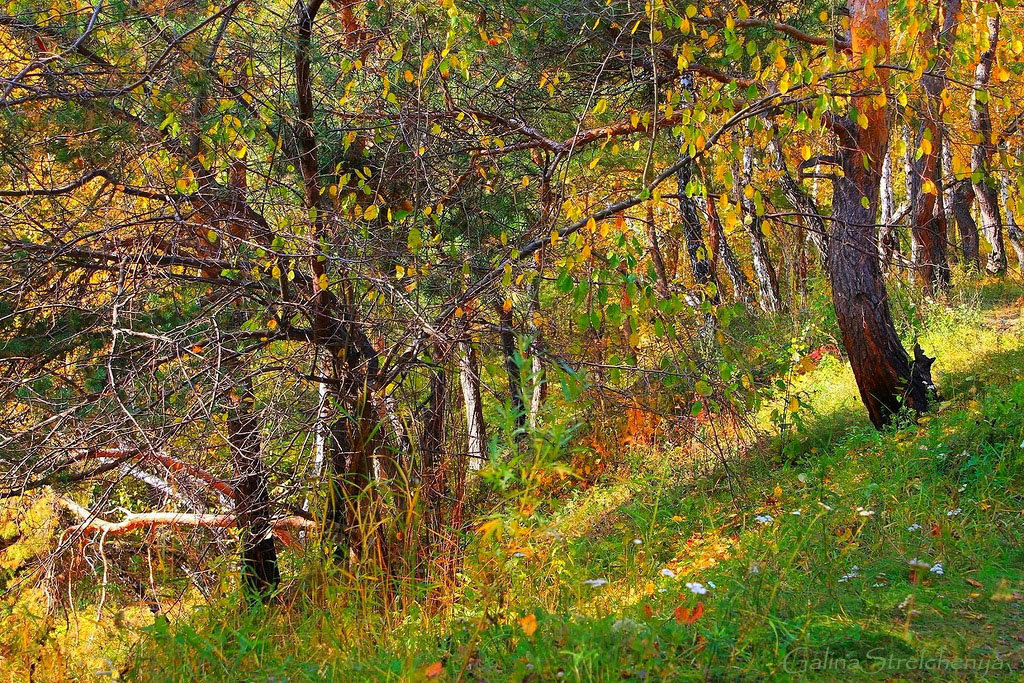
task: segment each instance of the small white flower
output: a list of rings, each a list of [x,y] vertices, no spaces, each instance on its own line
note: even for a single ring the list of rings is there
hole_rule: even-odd
[[[858,566],[854,564],[848,572],[840,577],[838,581],[842,583],[854,578],[858,578],[860,575]]]
[[[960,492],[964,492],[967,488],[967,484],[965,483],[958,488],[959,493]]]
[[[790,514],[795,516],[799,516],[801,515],[801,511],[799,510],[794,510],[790,512]]]
[[[859,516],[864,517],[870,517],[876,514],[873,510],[868,510],[862,507],[858,507],[856,511]]]
[[[688,582],[684,585],[694,594],[699,595],[703,595],[707,593],[707,588],[703,584],[696,582]]]
[[[604,585],[608,583],[607,579],[601,578],[592,579],[584,580],[583,583],[589,586],[594,587],[599,587]]]
[[[751,565],[750,572],[752,574],[756,574],[760,573],[760,567],[758,563],[754,563]]]
[[[917,558],[912,558],[908,563],[909,566],[914,569],[922,569],[926,570],[931,568],[931,564]]]
[[[633,542],[633,544],[638,546],[643,544],[643,540],[640,538],[634,538],[632,542]]]
[[[832,511],[832,507],[822,502],[818,501],[818,504],[827,511]]]
[[[525,553],[521,552],[515,552],[513,555],[514,558],[522,558],[526,557]]]
[[[713,589],[717,588],[716,584],[713,582],[712,581],[708,581],[707,584],[709,587]]]
[[[907,530],[911,532],[918,531],[922,529],[922,525],[915,523],[911,525],[910,525]]]
[[[764,515],[759,515],[755,517],[755,521],[760,524],[767,524],[773,522],[773,517],[768,514],[762,514]]]
[[[944,571],[943,567],[941,563],[936,563],[931,567],[929,571],[937,575],[944,575]]]
[[[663,568],[660,572],[661,576],[669,578],[673,578],[677,575],[674,571],[668,568]]]
[[[962,513],[962,509],[961,508],[957,508],[952,510],[947,511],[947,517],[952,517],[960,515]]]

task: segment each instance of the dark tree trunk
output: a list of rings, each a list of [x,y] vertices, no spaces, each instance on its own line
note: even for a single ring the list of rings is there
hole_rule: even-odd
[[[838,161],[844,173],[833,180],[833,218],[829,238],[829,272],[835,308],[843,342],[863,401],[873,424],[880,429],[905,405],[918,412],[927,410],[931,387],[930,367],[931,361],[916,346],[914,360],[910,359],[894,327],[878,255],[878,247],[874,225],[878,210],[882,159],[888,144],[887,112],[873,103],[870,97],[858,97],[853,100],[861,115],[868,117],[868,126],[864,127],[849,119],[831,122],[839,138]],[[853,0],[849,2],[853,56],[855,63],[869,48],[888,56],[889,37],[886,0]],[[885,75],[876,71],[877,79],[862,76],[858,89],[875,90]]]
[[[950,194],[950,211],[954,215],[959,232],[960,246],[964,267],[969,269],[980,270],[980,243],[977,225],[972,215],[971,206],[974,199],[974,189],[967,180],[954,184]]]
[[[445,497],[447,460],[444,448],[445,414],[448,390],[448,373],[441,364],[430,367],[430,393],[421,419],[422,427],[419,448],[422,469],[420,475],[424,490],[424,500],[428,533],[435,539],[443,533],[444,520],[443,507]],[[438,364],[444,354],[438,352]]]
[[[755,158],[753,146],[749,141],[743,146],[742,171],[738,174],[734,173],[734,193],[743,210],[742,222],[750,240],[752,265],[758,288],[758,302],[763,311],[770,313],[778,312],[782,307],[777,275],[762,233],[762,219],[758,215],[754,201],[746,197],[744,188],[752,185]]]
[[[271,506],[266,468],[261,453],[258,419],[254,409],[254,399],[251,377],[234,380],[234,390],[229,398],[226,425],[232,464],[235,474],[235,509],[242,542],[241,577],[243,588],[250,599],[267,601],[278,586],[280,578],[274,538],[270,530]],[[237,365],[233,358],[227,365],[233,370]]]
[[[688,197],[686,189],[693,179],[693,162],[691,161],[682,165],[677,173],[678,196],[680,219],[694,283],[701,287],[706,287],[710,284],[715,284],[715,295],[711,298],[715,301],[719,301],[719,294],[712,267],[710,254],[705,243],[700,219],[696,205],[692,198]]]
[[[992,124],[987,97],[979,98],[978,92],[986,92],[994,64],[999,32],[1000,18],[998,14],[987,19],[988,35],[988,47],[982,54],[975,71],[974,89],[970,111],[971,128],[975,138],[971,153],[972,184],[978,205],[983,233],[991,248],[986,265],[986,272],[992,275],[1004,274],[1006,267],[1006,260],[998,198],[998,184],[990,166],[993,151],[992,136]]]
[[[509,387],[510,399],[510,404],[514,414],[514,424],[517,432],[523,429],[526,419],[526,414],[520,366],[516,359],[516,337],[513,326],[513,318],[511,310],[506,311],[503,303],[496,303],[496,309],[500,325],[499,335]]]

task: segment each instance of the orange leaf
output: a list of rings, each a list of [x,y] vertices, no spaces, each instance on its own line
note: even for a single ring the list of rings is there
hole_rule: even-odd
[[[537,620],[534,614],[530,614],[518,620],[521,627],[526,636],[532,636],[537,629]]]
[[[693,624],[702,617],[704,610],[703,603],[698,603],[697,607],[692,610],[689,608],[680,606],[675,609],[674,616],[677,623],[682,624]]]
[[[435,678],[441,675],[443,668],[443,664],[439,661],[430,665],[425,668],[424,673],[427,678]]]

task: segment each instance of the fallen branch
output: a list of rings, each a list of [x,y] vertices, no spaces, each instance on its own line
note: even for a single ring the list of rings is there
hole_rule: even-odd
[[[66,498],[59,498],[58,502],[60,506],[82,519],[82,523],[71,527],[66,531],[86,536],[99,532],[106,536],[123,534],[137,530],[160,526],[209,528],[231,528],[237,526],[237,516],[229,514],[204,514],[165,512],[161,513],[128,513],[121,522],[113,522],[102,519],[89,510]],[[270,520],[270,527],[274,532],[298,529],[310,529],[318,527],[316,522],[295,515]]]

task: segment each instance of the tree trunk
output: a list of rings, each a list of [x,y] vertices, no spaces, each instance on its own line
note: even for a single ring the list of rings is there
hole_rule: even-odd
[[[709,252],[705,244],[702,232],[702,227],[696,205],[692,198],[687,197],[686,189],[693,178],[693,162],[689,161],[681,166],[677,173],[677,190],[679,206],[680,220],[684,235],[688,257],[694,282],[698,287],[706,287],[714,282],[716,288],[715,295],[710,298],[714,301],[719,301],[719,294],[713,271]]]
[[[999,32],[1000,18],[998,14],[987,19],[988,35],[988,47],[982,54],[976,68],[970,115],[971,127],[975,138],[971,153],[972,185],[978,205],[983,233],[991,248],[986,265],[986,272],[992,275],[1002,275],[1006,269],[1006,259],[999,208],[997,182],[991,170],[991,162],[993,150],[992,137],[992,123],[987,96],[979,97],[979,93],[987,93],[987,88],[993,68]]]
[[[747,198],[743,189],[752,185],[754,165],[754,151],[752,143],[748,140],[743,148],[742,171],[738,174],[734,173],[734,193],[743,210],[742,222],[750,240],[752,265],[758,288],[758,302],[763,311],[770,313],[778,312],[782,307],[777,275],[762,233],[762,219],[758,215],[754,201]]]
[[[898,249],[898,238],[895,231],[895,207],[892,171],[892,152],[891,147],[886,150],[883,161],[880,184],[880,203],[881,213],[879,223],[879,256],[883,270],[888,271],[892,268],[894,255]]]
[[[266,601],[271,597],[280,580],[275,541],[271,531],[271,505],[266,468],[261,454],[258,420],[255,411],[251,377],[247,376],[234,382],[234,390],[229,397],[226,425],[232,464],[235,474],[235,509],[242,542],[241,577],[243,588],[250,599]],[[237,367],[237,358],[226,363],[231,371]]]
[[[665,260],[662,253],[659,242],[653,208],[653,202],[646,202],[646,220],[649,244],[648,249],[656,276],[656,281],[655,285],[659,295],[667,299],[670,295],[670,287]]]
[[[506,311],[502,302],[495,305],[500,325],[499,335],[509,387],[510,405],[514,415],[514,425],[516,432],[521,432],[526,422],[526,415],[520,366],[516,359],[516,337],[513,327],[513,318],[511,310]]]
[[[814,200],[789,173],[788,166],[778,136],[778,130],[773,127],[772,138],[769,142],[768,149],[771,156],[773,165],[779,173],[779,182],[783,194],[804,221],[804,227],[810,240],[815,245],[823,269],[828,273],[828,230]]]
[[[957,237],[957,220],[954,205],[957,183],[953,173],[953,145],[946,126],[943,123],[943,143],[941,152],[943,181],[942,189],[943,197],[943,206],[947,235],[947,256],[951,265],[960,262],[961,247]]]
[[[475,347],[469,342],[463,342],[460,357],[460,381],[465,409],[467,429],[467,467],[471,470],[479,470],[487,460],[487,446],[480,385],[479,364]]]
[[[853,102],[861,116],[867,116],[867,128],[849,119],[832,121],[840,143],[837,159],[844,173],[833,180],[833,219],[829,236],[829,275],[832,286],[834,304],[843,341],[863,401],[873,424],[878,428],[888,424],[904,404],[919,413],[927,410],[931,384],[929,360],[917,346],[914,361],[910,359],[894,327],[879,259],[874,225],[878,210],[881,165],[888,143],[887,110],[876,105],[870,96],[856,96]],[[877,51],[878,63],[888,57],[889,35],[886,0],[852,0],[849,4],[854,64],[858,63],[867,50]],[[873,91],[886,86],[884,72],[878,70],[873,78],[861,75],[858,90]]]
[[[950,194],[951,198],[950,210],[955,217],[959,233],[961,251],[964,267],[968,269],[980,270],[980,242],[977,224],[972,215],[971,206],[974,199],[974,189],[966,179],[954,185]]]
[[[950,60],[951,47],[955,38],[960,0],[946,0],[941,31],[936,16],[924,33],[920,45],[925,62],[935,54],[934,65],[922,78],[926,97],[921,121],[913,138],[913,147],[908,146],[909,194],[911,228],[915,244],[914,261],[918,282],[927,293],[942,291],[950,287],[950,273],[946,252],[946,230],[943,194],[942,152],[944,143],[943,136],[941,94],[945,86],[945,76]],[[922,149],[921,156],[917,156],[917,149]]]
[[[1018,269],[1024,269],[1024,233],[1016,223],[1009,193],[1010,180],[1008,172],[1004,171],[999,174],[1000,182],[1000,194],[1007,231],[1007,237],[1018,259]]]
[[[734,300],[748,307],[753,300],[750,285],[738,261],[727,240],[713,200],[709,195],[705,195],[705,201],[708,217],[708,224],[713,250],[716,260],[722,263],[731,284]]]
[[[443,531],[444,521],[443,506],[445,498],[447,461],[444,449],[445,412],[448,390],[448,373],[441,363],[444,354],[439,352],[435,360],[437,364],[429,367],[430,381],[430,393],[421,419],[422,429],[420,437],[419,450],[421,465],[421,478],[428,533],[432,539],[439,538]]]

